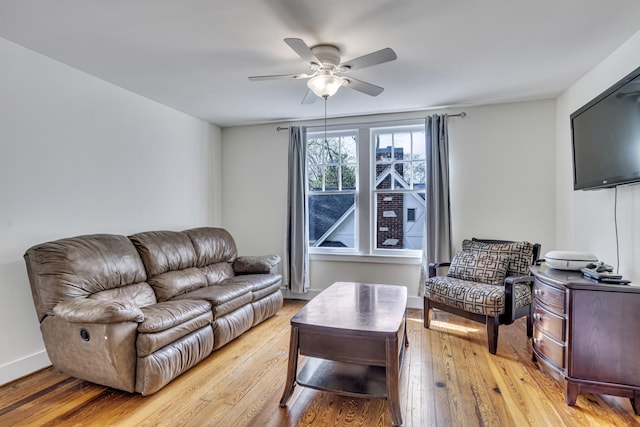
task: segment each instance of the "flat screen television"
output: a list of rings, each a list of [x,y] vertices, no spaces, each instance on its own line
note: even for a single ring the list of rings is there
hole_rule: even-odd
[[[640,181],[640,67],[639,67],[594,99],[570,115],[572,138],[574,190],[585,190],[614,187],[618,185]]]

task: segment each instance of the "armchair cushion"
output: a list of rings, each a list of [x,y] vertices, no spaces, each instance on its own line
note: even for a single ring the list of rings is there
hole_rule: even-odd
[[[471,240],[467,239],[463,241],[462,246],[464,252],[481,253],[496,253],[504,256],[508,258],[508,262],[507,275],[512,276],[518,276],[529,275],[529,268],[532,263],[533,253],[533,245],[527,241],[515,242],[487,242],[475,239]]]
[[[503,255],[496,252],[459,252],[455,254],[448,271],[447,276],[464,280],[484,283],[492,285],[502,285],[506,276],[509,259]]]
[[[430,300],[476,314],[491,316],[498,316],[504,313],[506,298],[504,286],[492,285],[445,276],[438,276],[427,279],[424,296]],[[514,288],[515,307],[518,308],[530,304],[532,299],[530,286],[525,283],[515,283]]]

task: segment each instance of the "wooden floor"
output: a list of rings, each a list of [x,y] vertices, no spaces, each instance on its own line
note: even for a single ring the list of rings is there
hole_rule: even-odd
[[[305,303],[300,301],[286,301],[283,309],[274,317],[227,345],[155,394],[144,397],[107,388],[72,378],[48,368],[0,388],[0,426],[234,426],[391,426],[389,411],[385,400],[343,397],[298,386],[286,409],[278,406],[283,389],[286,370],[289,335],[289,320]],[[634,415],[627,398],[581,394],[575,407],[566,407],[561,385],[539,371],[531,360],[530,346],[526,339],[524,319],[501,328],[497,356],[488,354],[483,326],[436,310],[431,331],[422,327],[422,311],[409,309],[408,336],[410,343],[402,368],[401,385],[402,417],[406,426],[640,426],[640,417]]]

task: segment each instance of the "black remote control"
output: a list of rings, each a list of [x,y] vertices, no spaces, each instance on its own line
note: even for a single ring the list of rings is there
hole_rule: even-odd
[[[631,280],[621,279],[623,278],[607,277],[601,277],[603,278],[599,279],[600,281],[605,283],[616,284],[625,285],[631,282],[629,281]]]

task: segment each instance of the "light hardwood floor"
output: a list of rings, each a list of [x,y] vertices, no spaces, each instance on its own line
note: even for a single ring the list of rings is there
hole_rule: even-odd
[[[300,301],[287,301],[278,314],[221,349],[154,395],[144,397],[107,388],[72,378],[48,368],[0,388],[0,426],[230,426],[390,426],[391,422],[386,400],[343,397],[298,386],[285,409],[278,406],[283,389],[288,355],[289,320],[305,303]],[[408,347],[401,373],[401,394],[402,416],[406,426],[640,426],[640,417],[634,415],[628,400],[616,397],[581,394],[575,407],[566,407],[561,385],[538,370],[531,360],[531,350],[526,338],[524,318],[509,326],[501,326],[497,355],[491,356],[487,350],[485,333],[482,325],[436,310],[430,331],[422,327],[422,311],[410,309],[408,313]]]

